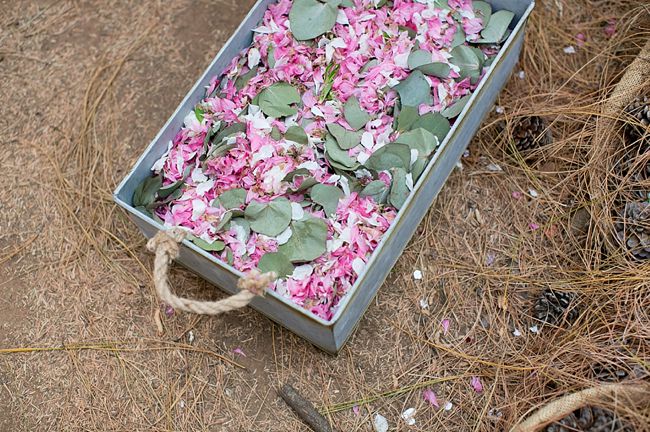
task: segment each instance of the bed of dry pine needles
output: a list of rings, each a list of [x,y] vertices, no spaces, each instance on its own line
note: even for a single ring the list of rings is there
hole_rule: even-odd
[[[346,346],[337,357],[326,354],[249,309],[214,318],[160,314],[151,279],[152,256],[145,251],[143,238],[112,201],[111,192],[251,6],[253,0],[188,1],[0,1],[0,167],[0,430],[292,431],[307,430],[275,393],[287,381],[317,405],[339,431],[370,431],[376,412],[387,418],[392,430],[425,431],[439,430],[478,431],[506,430],[532,410],[566,393],[598,384],[597,370],[623,370],[630,380],[646,380],[650,364],[650,264],[631,261],[612,241],[612,218],[630,184],[614,167],[627,149],[621,131],[629,116],[616,116],[619,130],[595,141],[601,105],[650,36],[650,5],[633,0],[599,1],[540,0],[530,22],[520,64],[501,94],[497,103],[504,111],[493,111],[470,146],[461,171],[456,169]],[[539,335],[531,331],[533,300],[546,288],[576,293],[577,320],[571,325],[543,326]],[[525,160],[511,151],[510,126],[527,115],[539,115],[548,120],[555,140]],[[198,298],[221,298],[220,291],[176,265],[171,276],[176,292]],[[606,405],[638,430],[649,430],[650,408],[617,400]],[[453,402],[450,411],[431,407],[421,396],[430,387],[442,405]],[[417,409],[415,426],[408,426],[399,416],[409,406]],[[587,42],[570,55],[562,48],[576,44],[576,33],[585,34]],[[602,30],[609,19],[617,19],[617,33],[609,39]],[[485,388],[479,395],[470,386],[471,376],[479,376]],[[447,317],[451,329],[444,335],[440,322]],[[412,275],[417,268],[424,274],[418,282]]]

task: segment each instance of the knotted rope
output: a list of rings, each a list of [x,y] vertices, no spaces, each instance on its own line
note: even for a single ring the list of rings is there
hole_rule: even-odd
[[[255,297],[263,295],[265,290],[277,277],[274,271],[262,274],[256,270],[252,270],[238,281],[237,286],[241,291],[227,298],[217,301],[200,301],[179,297],[172,293],[168,279],[168,272],[171,261],[179,256],[179,243],[186,237],[186,232],[179,228],[173,228],[168,230],[160,231],[147,242],[147,249],[155,254],[153,275],[155,288],[160,301],[172,306],[176,310],[205,315],[216,315],[241,308],[247,306]]]

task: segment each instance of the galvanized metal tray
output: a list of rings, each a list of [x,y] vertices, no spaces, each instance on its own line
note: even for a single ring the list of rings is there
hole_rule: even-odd
[[[525,24],[534,6],[534,0],[487,0],[495,10],[508,10],[516,14],[510,27],[512,31],[495,60],[422,175],[391,226],[354,285],[341,301],[332,320],[326,321],[314,315],[273,291],[252,301],[251,306],[271,319],[326,351],[336,353],[345,343],[398,258],[488,112],[517,62],[523,44]],[[204,90],[211,78],[222,73],[234,57],[252,42],[253,30],[261,20],[267,7],[277,0],[259,0],[254,6],[187,95],[114,192],[114,199],[119,206],[123,207],[145,236],[151,237],[165,226],[133,208],[132,199],[135,188],[149,175],[152,165],[166,151],[168,143],[182,126],[184,117],[204,97]],[[236,281],[243,274],[185,239],[177,261],[228,293],[237,292]]]

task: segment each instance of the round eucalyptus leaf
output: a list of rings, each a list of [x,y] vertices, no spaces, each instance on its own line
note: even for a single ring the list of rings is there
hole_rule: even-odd
[[[402,133],[395,141],[395,142],[408,145],[410,148],[418,151],[418,156],[423,157],[427,157],[438,147],[439,143],[437,137],[430,132],[423,128],[418,128]]]
[[[406,170],[410,164],[411,153],[408,145],[399,143],[390,143],[380,148],[373,153],[364,164],[367,168],[377,171],[383,171],[398,167]]]
[[[356,97],[352,96],[343,104],[344,118],[348,123],[355,131],[360,129],[366,125],[371,119],[371,115],[361,108],[359,101]]]
[[[286,132],[284,136],[285,139],[301,144],[306,145],[309,143],[308,136],[302,127],[295,125],[289,127]]]
[[[309,218],[292,222],[291,227],[293,234],[287,243],[279,247],[279,251],[287,256],[291,262],[301,262],[312,261],[326,252],[327,230],[327,224],[321,219],[313,217]]]
[[[214,207],[221,206],[227,210],[239,208],[244,205],[246,201],[247,191],[242,188],[234,188],[226,191],[221,194],[213,201],[212,206]]]
[[[285,278],[293,273],[294,269],[294,266],[286,255],[280,252],[271,252],[263,255],[258,263],[258,268],[262,273],[271,272],[275,272],[279,278]]]
[[[418,128],[422,128],[427,130],[437,137],[441,143],[451,128],[449,120],[439,113],[428,113],[419,117],[413,124],[411,128],[413,129]]]
[[[259,93],[258,104],[261,110],[268,116],[275,118],[286,116],[290,116],[296,113],[298,109],[293,105],[301,102],[300,94],[296,88],[285,82],[278,82],[266,88]]]
[[[389,197],[389,203],[399,210],[403,205],[407,198],[410,192],[406,184],[406,176],[407,174],[405,170],[401,168],[395,168],[391,170],[392,182]]]
[[[460,68],[459,76],[463,79],[467,77],[479,77],[482,69],[482,60],[477,56],[475,51],[471,47],[464,45],[456,46],[451,52],[452,56],[450,62]]]
[[[486,27],[481,32],[481,38],[477,43],[500,43],[504,39],[510,23],[514,17],[514,13],[506,10],[501,10],[492,14]]]
[[[443,110],[441,113],[444,117],[448,118],[452,118],[456,117],[460,114],[471,97],[471,95],[467,95],[459,99],[452,105]]]
[[[397,117],[397,131],[405,131],[410,129],[413,125],[420,117],[418,112],[418,108],[413,106],[406,105],[402,106]]]
[[[360,144],[361,138],[362,133],[358,131],[354,132],[346,129],[338,124],[333,123],[326,126],[328,130],[337,141],[340,148],[346,150],[353,148]]]
[[[132,205],[137,208],[141,206],[145,207],[153,204],[156,198],[156,194],[162,186],[162,176],[158,175],[146,178],[135,189],[132,199]]]
[[[386,185],[383,181],[379,180],[374,180],[366,185],[360,193],[361,196],[367,196],[371,197],[378,203],[383,203],[385,202],[388,189]]]
[[[473,8],[476,16],[482,19],[482,24],[484,28],[488,26],[492,13],[492,8],[490,4],[484,1],[474,0],[472,3]]]
[[[296,40],[306,40],[313,39],[329,31],[334,27],[338,13],[338,3],[322,2],[315,0],[294,0],[289,13],[289,22],[291,31]]]
[[[338,187],[330,185],[316,184],[310,189],[310,196],[313,201],[322,206],[327,216],[331,216],[336,212],[338,205],[340,199],[344,197],[344,193]]]
[[[252,230],[258,233],[271,237],[275,237],[285,230],[290,223],[292,214],[291,207],[289,200],[283,197],[279,197],[267,203],[257,201],[251,201],[245,209],[245,217],[249,222]]]
[[[333,165],[337,165],[344,170],[354,170],[359,166],[358,162],[350,157],[348,151],[340,148],[336,140],[332,136],[328,134],[326,138],[325,145],[326,154],[328,161],[333,162]]]
[[[224,241],[216,240],[210,243],[202,239],[192,235],[188,235],[188,239],[194,243],[195,245],[204,250],[212,252],[217,252],[223,250],[225,246]]]
[[[417,106],[424,103],[424,104],[433,105],[433,99],[431,93],[431,87],[421,71],[415,69],[408,77],[393,88],[399,94],[402,105]]]

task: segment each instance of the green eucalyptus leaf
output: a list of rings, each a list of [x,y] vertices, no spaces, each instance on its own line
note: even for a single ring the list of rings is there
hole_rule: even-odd
[[[312,174],[311,173],[308,169],[304,168],[298,168],[286,174],[282,181],[289,182],[293,182],[295,176],[302,176],[304,177],[309,176]]]
[[[318,183],[318,181],[313,177],[306,177],[297,189],[291,189],[289,190],[293,193],[301,193],[307,190]]]
[[[353,148],[360,144],[362,132],[358,131],[349,131],[343,127],[337,124],[334,123],[326,125],[328,130],[336,140],[340,148],[346,150]]]
[[[216,240],[210,243],[202,239],[192,235],[188,235],[188,239],[194,243],[197,246],[205,251],[216,252],[223,250],[225,246],[224,241]]]
[[[406,32],[411,39],[415,38],[417,36],[416,31],[409,27],[401,25],[400,26],[399,24],[398,29],[400,32]]]
[[[391,171],[392,178],[392,182],[389,195],[389,203],[399,210],[403,205],[407,198],[410,192],[406,184],[406,176],[407,174],[405,170],[401,168],[392,168]]]
[[[268,87],[260,92],[258,101],[260,109],[268,116],[275,118],[279,118],[285,116],[291,116],[297,112],[297,108],[292,105],[300,103],[301,99],[298,90],[286,82],[278,82]]]
[[[326,252],[327,230],[327,224],[321,219],[313,217],[309,217],[299,221],[294,221],[291,225],[292,235],[288,242],[279,247],[278,251],[286,255],[291,262],[301,262],[312,261]]]
[[[482,61],[471,47],[465,45],[461,45],[456,47],[451,51],[452,57],[449,61],[460,68],[460,72],[459,72],[461,80],[467,77],[476,77],[480,76],[482,65]]]
[[[367,184],[360,193],[361,196],[369,196],[373,198],[377,203],[385,203],[387,197],[388,189],[386,185],[383,181],[379,180],[374,180]]]
[[[343,7],[355,7],[353,0],[342,0],[340,5]]]
[[[279,278],[285,278],[293,273],[294,269],[293,265],[287,256],[280,252],[271,252],[263,255],[258,262],[258,268],[262,273],[275,272]]]
[[[418,157],[427,157],[438,147],[439,143],[438,138],[426,129],[422,128],[416,128],[401,134],[395,141],[395,142],[408,145],[410,149],[414,149],[418,151]]]
[[[162,186],[162,176],[156,174],[155,176],[146,178],[135,189],[132,200],[132,204],[135,208],[141,206],[146,207],[154,203],[156,198],[156,194]]]
[[[229,247],[225,249],[226,255],[226,260],[229,265],[233,265],[234,263],[234,256],[231,248]]]
[[[234,123],[221,129],[215,136],[213,140],[212,139],[213,144],[217,145],[221,143],[225,139],[231,136],[239,133],[246,132],[246,123]]]
[[[277,126],[273,126],[270,135],[273,140],[278,141],[282,138],[282,135],[278,127]]]
[[[352,95],[345,103],[343,106],[344,114],[345,119],[348,123],[355,131],[360,129],[366,125],[371,119],[371,115],[362,109],[357,98]]]
[[[451,43],[451,47],[452,49],[458,46],[460,46],[464,44],[466,40],[466,35],[462,27],[458,22],[456,25],[456,31],[454,35],[453,39]]]
[[[240,188],[234,188],[226,191],[221,194],[213,200],[212,207],[222,206],[225,210],[238,209],[245,205],[247,193],[246,189]]]
[[[227,229],[231,229],[237,226],[241,227],[245,234],[243,241],[244,243],[249,241],[250,235],[250,230],[251,232],[250,224],[244,217],[240,217],[235,214],[236,210],[230,211],[232,217],[228,225]],[[240,212],[241,216],[244,216],[243,212]]]
[[[357,169],[359,165],[357,161],[349,156],[348,151],[340,148],[336,140],[329,133],[326,138],[325,145],[326,155],[329,161],[335,163],[332,165],[338,165],[341,169],[348,170],[352,170]]]
[[[470,94],[459,99],[452,105],[444,109],[441,113],[443,116],[450,119],[456,117],[461,113],[465,106],[468,102],[471,96]]]
[[[390,143],[375,151],[368,159],[364,165],[369,169],[379,171],[390,170],[391,168],[398,167],[406,170],[410,165],[411,152],[409,146],[405,144],[395,143]]]
[[[424,103],[429,105],[433,104],[433,99],[431,93],[431,88],[429,83],[426,79],[421,71],[415,69],[408,77],[393,88],[399,94],[402,105],[417,106]]]
[[[481,38],[477,43],[501,43],[504,39],[510,23],[514,17],[514,13],[506,10],[501,10],[492,14],[486,27],[481,32]]]
[[[244,74],[239,76],[235,81],[235,86],[237,90],[241,90],[247,85],[251,78],[252,78],[256,75],[258,70],[258,66],[254,67]]]
[[[411,168],[411,172],[414,184],[415,183],[416,183],[419,178],[426,168],[426,167],[428,163],[428,159],[422,158],[417,158],[415,162],[413,164]]]
[[[182,178],[169,185],[161,187],[158,191],[158,196],[163,199],[166,198],[171,195],[183,185],[185,180],[186,179]]]
[[[338,205],[340,199],[344,197],[344,193],[338,187],[330,185],[316,184],[311,189],[310,196],[313,201],[322,206],[327,216],[330,216],[336,212]]]
[[[291,31],[296,39],[301,41],[306,40],[313,39],[331,30],[335,24],[338,12],[337,3],[327,2],[322,2],[315,0],[294,0],[289,13],[289,22]]]
[[[416,120],[412,126],[412,129],[422,128],[427,130],[437,137],[441,143],[451,128],[449,120],[439,113],[427,113]]]
[[[217,232],[222,230],[231,220],[233,216],[232,212],[225,212],[222,217],[218,224],[216,225],[215,229]]]
[[[251,201],[245,209],[245,217],[250,223],[251,229],[256,232],[271,237],[275,237],[284,231],[290,223],[292,214],[291,206],[289,200],[283,197],[279,197],[267,203],[257,201]]]
[[[360,69],[359,74],[362,75],[366,73],[371,69],[375,67],[379,64],[378,60],[376,58],[372,58],[374,59],[371,59]]]
[[[482,24],[484,28],[487,27],[491,17],[492,12],[492,8],[490,4],[484,1],[473,0],[472,5],[476,16],[482,19]]]
[[[276,63],[275,52],[275,46],[272,44],[270,44],[267,53],[267,62],[269,66],[269,68],[273,69],[274,68]]]
[[[405,131],[410,129],[413,125],[420,117],[418,112],[418,108],[413,106],[406,105],[401,108],[397,117],[397,131]]]
[[[295,125],[289,127],[286,132],[284,138],[286,139],[300,144],[307,145],[309,141],[308,136],[302,127]]]
[[[424,74],[441,78],[447,78],[451,70],[448,64],[440,62],[432,62],[432,54],[425,50],[416,50],[409,55],[408,62],[409,69],[414,70],[419,70]]]

